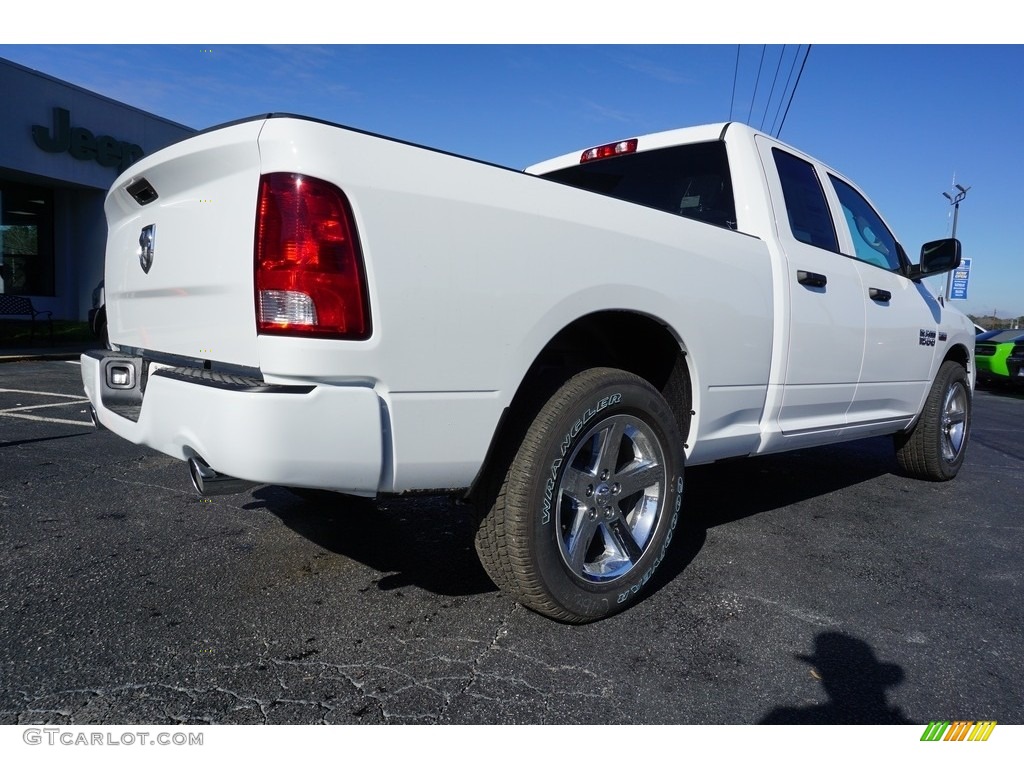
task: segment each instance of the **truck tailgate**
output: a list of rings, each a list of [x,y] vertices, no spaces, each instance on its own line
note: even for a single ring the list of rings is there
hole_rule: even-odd
[[[164,149],[134,165],[114,183],[104,203],[108,227],[105,273],[109,339],[116,345],[258,367],[253,294],[253,249],[256,202],[260,170],[258,139],[264,120],[252,120],[200,135]]]

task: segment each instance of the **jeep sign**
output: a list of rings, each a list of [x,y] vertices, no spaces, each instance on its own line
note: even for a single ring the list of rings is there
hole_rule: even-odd
[[[141,147],[133,143],[119,140],[107,135],[96,136],[86,128],[71,126],[70,111],[56,106],[53,110],[53,124],[52,133],[47,127],[40,125],[32,125],[33,142],[42,150],[53,153],[67,152],[73,157],[79,160],[93,160],[105,167],[115,167],[121,172],[145,155]]]

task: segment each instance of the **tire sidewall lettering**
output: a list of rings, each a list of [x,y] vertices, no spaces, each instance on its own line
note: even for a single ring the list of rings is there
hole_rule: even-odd
[[[595,405],[586,409],[583,415],[577,418],[569,430],[562,439],[560,445],[560,455],[551,462],[544,486],[544,496],[541,507],[541,526],[547,526],[551,520],[551,510],[560,469],[566,455],[573,445],[575,439],[589,422],[598,414],[610,407],[621,403],[622,399],[621,392],[617,392],[597,400]]]
[[[621,605],[639,593],[648,582],[663,561],[668,548],[671,543],[678,520],[679,515],[677,511],[671,516],[668,532],[659,552],[652,565],[644,572],[643,576],[630,586],[619,593],[616,602]],[[677,495],[676,506],[676,511],[681,503],[681,495]]]

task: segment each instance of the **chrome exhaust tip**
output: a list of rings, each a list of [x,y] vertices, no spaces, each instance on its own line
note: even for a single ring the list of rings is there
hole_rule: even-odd
[[[244,491],[258,484],[218,473],[213,469],[202,459],[198,457],[193,457],[188,460],[189,473],[193,486],[200,496],[223,495],[228,495]]]
[[[87,405],[87,411],[93,426],[98,430],[104,430],[106,429],[99,419],[97,412],[91,402]]]

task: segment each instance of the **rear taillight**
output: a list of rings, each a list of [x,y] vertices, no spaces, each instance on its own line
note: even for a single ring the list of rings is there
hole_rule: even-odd
[[[255,251],[255,288],[257,329],[259,333],[359,340],[370,337],[371,325],[363,262],[350,207],[344,193],[337,187],[322,180],[291,173],[273,173],[261,176],[257,205]]]

